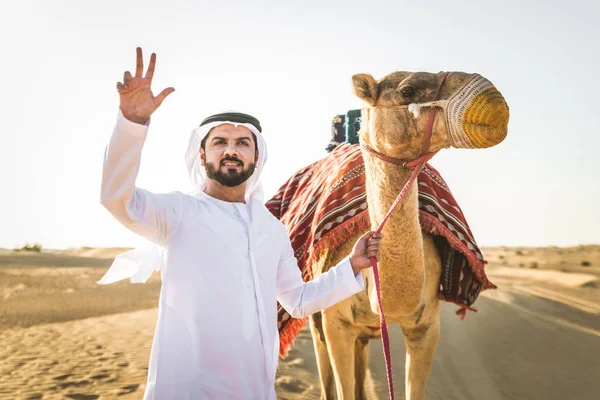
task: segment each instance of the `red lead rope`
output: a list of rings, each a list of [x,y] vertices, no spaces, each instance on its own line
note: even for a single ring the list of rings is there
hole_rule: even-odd
[[[429,114],[423,145],[423,155],[416,159],[409,162],[406,162],[383,155],[364,145],[363,148],[372,154],[377,156],[385,161],[400,165],[404,165],[414,170],[412,174],[388,212],[384,218],[376,232],[380,233],[392,213],[402,200],[418,176],[425,163],[434,156],[437,152],[428,153],[429,146],[436,112],[436,108],[431,108]],[[380,323],[382,335],[382,339],[390,399],[395,400],[393,381],[388,331],[382,304],[378,263],[375,257],[371,257],[371,262],[373,270],[380,312]],[[436,93],[435,100],[439,99],[441,88],[448,74],[444,73],[440,79]]]
[[[384,354],[390,399],[394,400],[394,391],[391,362],[391,356],[389,342],[389,338],[387,326],[382,305],[378,263],[375,257],[371,257],[371,263],[373,270],[375,283],[379,305],[380,315],[380,322]],[[414,170],[409,180],[404,187],[381,224],[377,230],[378,234],[382,231],[386,221],[397,206],[401,201],[410,188],[420,172],[425,162],[421,162]],[[430,158],[436,153],[431,153],[428,158]]]

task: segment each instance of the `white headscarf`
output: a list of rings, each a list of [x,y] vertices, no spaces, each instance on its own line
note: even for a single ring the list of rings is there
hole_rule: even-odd
[[[187,150],[185,156],[185,160],[191,182],[194,189],[193,195],[204,191],[207,179],[205,167],[201,166],[200,153],[200,147],[202,141],[214,127],[225,124],[231,124],[235,126],[246,126],[256,137],[258,153],[258,159],[253,173],[246,182],[245,197],[245,202],[249,204],[256,202],[264,203],[264,193],[259,178],[267,158],[267,148],[260,131],[253,125],[249,123],[240,123],[226,120],[211,122],[194,129],[191,133]],[[103,284],[110,284],[129,277],[132,283],[143,283],[147,281],[154,271],[158,271],[165,266],[167,251],[165,246],[154,243],[149,244],[121,254],[116,257],[108,270],[98,283]]]
[[[261,134],[253,124],[228,121],[216,121],[201,126],[193,130],[191,134],[185,158],[186,164],[191,182],[196,191],[200,192],[204,190],[206,183],[206,170],[201,164],[199,152],[200,146],[202,141],[214,127],[225,124],[231,124],[235,126],[244,126],[250,130],[257,138],[258,160],[254,172],[247,182],[245,193],[245,201],[249,202],[253,199],[264,203],[264,194],[259,178],[267,158],[267,148]]]

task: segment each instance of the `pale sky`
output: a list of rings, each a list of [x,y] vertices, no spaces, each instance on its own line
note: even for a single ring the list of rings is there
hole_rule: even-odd
[[[0,3],[1,86],[0,207],[0,247],[8,248],[38,241],[48,248],[88,246],[133,246],[145,242],[119,225],[98,202],[104,148],[111,134],[118,108],[116,85],[125,70],[135,71],[135,46],[143,47],[146,61],[152,51],[158,55],[154,84],[155,94],[168,85],[176,88],[153,117],[142,160],[137,186],[157,192],[190,191],[183,158],[190,132],[208,114],[233,108],[259,117],[270,154],[262,179],[268,199],[295,170],[324,156],[333,116],[361,106],[351,87],[351,75],[368,72],[378,79],[393,71],[452,71],[477,72],[491,80],[506,98],[511,114],[507,139],[496,147],[484,150],[444,150],[431,161],[447,181],[480,245],[562,246],[600,242],[599,79],[600,63],[600,1],[377,1],[121,1],[42,1],[20,0]]]

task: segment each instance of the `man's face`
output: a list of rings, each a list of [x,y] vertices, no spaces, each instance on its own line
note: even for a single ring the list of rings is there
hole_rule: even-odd
[[[255,165],[258,155],[252,132],[247,128],[243,126],[236,126],[229,124],[224,124],[216,127],[211,130],[206,139],[204,149],[200,149],[200,153],[202,165],[206,168],[207,177],[214,180],[227,187],[234,187],[242,184],[252,175],[255,169]]]

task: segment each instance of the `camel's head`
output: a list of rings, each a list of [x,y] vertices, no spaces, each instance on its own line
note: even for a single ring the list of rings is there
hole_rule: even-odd
[[[503,97],[490,81],[477,74],[454,72],[448,74],[439,91],[438,100],[434,102],[442,73],[437,74],[420,72],[394,72],[377,81],[369,74],[357,74],[352,77],[355,94],[367,104],[362,110],[361,141],[389,156],[406,159],[413,159],[422,154],[423,141],[430,109],[435,106],[438,110],[433,127],[429,152],[448,147],[467,148],[487,148],[500,143],[506,136],[509,117],[509,109]]]

